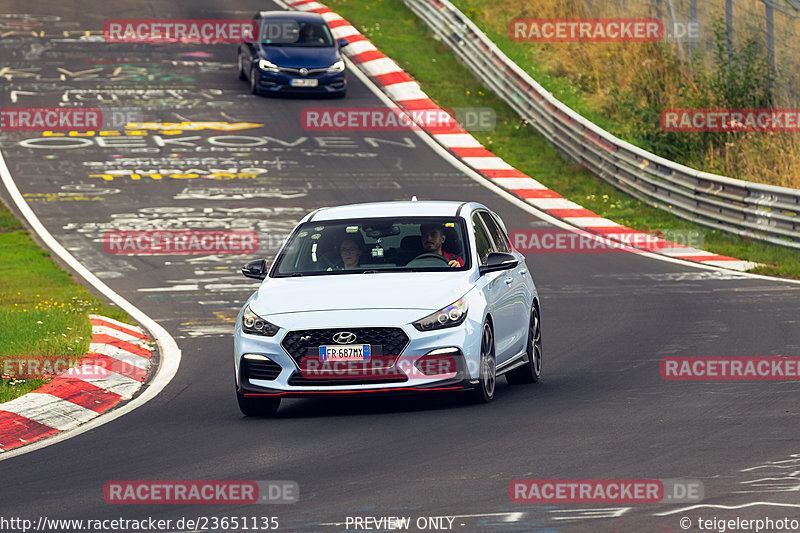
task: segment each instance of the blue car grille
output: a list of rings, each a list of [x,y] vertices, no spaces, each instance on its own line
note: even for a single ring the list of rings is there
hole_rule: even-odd
[[[283,67],[279,67],[280,72],[290,75],[297,76],[303,76],[300,72],[300,68]],[[314,69],[307,69],[308,71],[304,76],[318,76],[326,73],[328,69],[326,68],[318,68]]]

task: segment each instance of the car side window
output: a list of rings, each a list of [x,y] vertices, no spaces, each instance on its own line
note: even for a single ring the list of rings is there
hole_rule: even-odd
[[[472,223],[475,235],[476,253],[477,251],[478,259],[481,264],[485,264],[488,256],[492,251],[492,245],[488,235],[484,227],[479,218],[477,213],[472,216]]]
[[[487,227],[498,252],[511,253],[511,246],[504,232],[493,217],[487,212],[481,212],[480,216]]]

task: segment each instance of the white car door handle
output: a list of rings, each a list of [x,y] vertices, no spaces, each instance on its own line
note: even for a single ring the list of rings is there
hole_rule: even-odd
[[[513,281],[513,279],[512,277],[508,277],[505,279],[505,283],[508,285],[511,285]]]
[[[520,273],[518,274],[523,275],[527,274],[527,269],[523,269],[518,272]]]

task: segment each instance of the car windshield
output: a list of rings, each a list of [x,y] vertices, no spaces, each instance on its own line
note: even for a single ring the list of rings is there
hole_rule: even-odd
[[[417,217],[413,218],[392,218],[349,220],[305,223],[295,230],[276,260],[272,276],[279,277],[303,275],[326,275],[373,272],[465,270],[470,268],[469,253],[462,219],[439,217]]]
[[[324,23],[299,21],[283,19],[268,19],[263,22],[261,33],[261,42],[266,45],[273,46],[302,47],[330,47],[334,45],[334,39],[328,26]]]

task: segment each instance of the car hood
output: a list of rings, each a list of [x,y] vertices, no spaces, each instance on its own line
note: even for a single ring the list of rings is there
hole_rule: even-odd
[[[281,278],[266,278],[250,303],[252,311],[263,317],[275,314],[314,311],[369,309],[411,309],[435,311],[452,303],[466,294],[472,287],[468,272],[429,272],[396,273],[346,274]]]
[[[340,59],[340,55],[336,46],[328,47],[317,47],[313,48],[282,46],[266,46],[260,45],[261,57],[268,60],[280,67],[303,68],[326,68],[331,66],[335,62]]]

